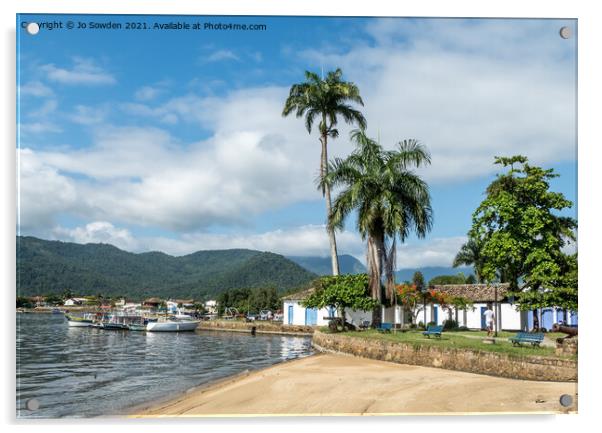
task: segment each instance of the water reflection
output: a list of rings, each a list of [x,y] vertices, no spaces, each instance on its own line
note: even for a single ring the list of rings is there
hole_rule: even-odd
[[[61,315],[17,314],[17,417],[80,417],[123,413],[128,407],[158,398],[249,369],[258,369],[284,360],[310,355],[310,338],[259,334],[253,337],[248,334],[215,332],[181,333],[154,333],[100,330],[92,328],[69,328]],[[41,407],[35,411],[26,410],[26,402],[33,397],[39,401]]]

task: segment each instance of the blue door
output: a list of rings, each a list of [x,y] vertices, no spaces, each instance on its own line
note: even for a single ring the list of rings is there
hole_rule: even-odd
[[[435,322],[436,326],[438,323],[438,308],[439,307],[435,306],[433,308],[433,322]]]
[[[480,311],[481,315],[481,329],[487,329],[487,327],[486,320],[484,314],[486,310],[487,312],[487,307],[481,307]]]
[[[306,308],[305,313],[305,324],[309,326],[315,326],[317,323],[317,309],[315,308]]]
[[[541,327],[542,327],[549,331],[552,327],[553,323],[553,313],[552,309],[548,308],[542,310],[542,314]]]
[[[578,316],[577,312],[572,311],[571,313],[570,311],[571,319],[571,325],[574,326],[578,325]]]
[[[288,307],[288,324],[291,325],[293,324],[293,307],[294,306],[290,305]]]

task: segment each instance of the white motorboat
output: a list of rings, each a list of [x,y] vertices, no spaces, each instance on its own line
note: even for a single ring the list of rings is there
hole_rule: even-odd
[[[194,331],[197,327],[200,321],[196,320],[185,320],[171,319],[161,320],[163,321],[149,322],[146,326],[146,330],[150,332],[173,332]]]
[[[65,314],[65,316],[68,322],[68,326],[71,327],[88,327],[92,326],[94,322],[93,318],[89,315],[85,315],[81,317],[72,316]]]

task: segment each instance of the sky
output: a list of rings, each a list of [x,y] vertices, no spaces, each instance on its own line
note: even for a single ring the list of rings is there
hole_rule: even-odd
[[[408,137],[417,139],[430,150],[433,164],[417,171],[430,185],[435,226],[425,239],[409,238],[398,250],[398,267],[449,266],[466,237],[472,214],[483,198],[483,191],[500,170],[493,163],[494,156],[526,155],[531,163],[554,169],[560,175],[551,186],[576,204],[563,214],[577,217],[576,64],[576,20],[253,17],[19,15],[17,19],[18,141],[18,234],[80,243],[104,242],[132,252],[161,251],[178,256],[205,249],[248,248],[288,255],[329,255],[324,201],[315,184],[321,152],[316,130],[310,136],[300,118],[280,116],[291,84],[303,81],[305,69],[320,73],[341,67],[345,79],[359,85],[370,136],[377,137],[387,150]],[[340,254],[350,254],[365,262],[365,248],[352,216],[337,237]],[[154,23],[263,24],[266,30],[154,30]],[[348,137],[352,127],[340,124],[340,137],[329,142],[329,157],[344,157],[355,149]],[[40,23],[62,22],[63,29],[43,25],[38,35],[28,35],[21,23],[34,21]],[[122,29],[90,29],[92,23],[110,23],[122,23]],[[562,25],[572,29],[572,37],[564,40],[558,33]],[[126,23],[145,23],[146,29],[125,29]],[[65,29],[68,21],[88,28]]]

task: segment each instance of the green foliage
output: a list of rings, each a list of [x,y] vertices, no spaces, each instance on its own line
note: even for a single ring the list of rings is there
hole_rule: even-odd
[[[364,128],[352,131],[351,138],[356,144],[356,150],[344,160],[338,158],[330,163],[329,174],[322,179],[319,186],[340,187],[341,191],[334,201],[328,221],[331,228],[342,228],[348,215],[357,210],[357,227],[363,239],[367,241],[368,270],[370,277],[370,287],[373,298],[381,300],[381,275],[385,275],[388,297],[392,299],[394,292],[394,277],[397,238],[403,243],[412,231],[422,238],[432,227],[432,212],[428,185],[411,170],[430,164],[430,154],[424,146],[415,140],[405,140],[398,143],[395,151],[387,151],[376,141],[367,136]]]
[[[413,284],[416,288],[416,290],[420,291],[424,290],[425,286],[425,281],[422,272],[418,271],[416,271],[413,276],[412,281]]]
[[[219,315],[223,315],[225,307],[234,307],[241,313],[257,313],[261,310],[266,309],[274,311],[281,308],[280,298],[275,287],[269,287],[267,288],[234,288],[221,293],[217,298]]]
[[[466,284],[467,280],[466,276],[461,272],[456,275],[442,275],[434,277],[428,282],[429,286],[437,285],[456,284]]]
[[[213,298],[225,289],[232,288],[273,286],[282,289],[291,289],[306,285],[317,276],[279,255],[273,253],[239,249],[214,251],[200,251],[186,256],[176,257],[157,252],[137,254],[126,252],[108,244],[79,244],[44,240],[31,237],[17,237],[17,268],[18,296],[38,295],[46,293],[62,294],[69,291],[80,296],[102,294],[109,296],[121,295],[134,300],[140,300],[153,296],[205,300]]]
[[[17,297],[16,300],[16,308],[32,308],[35,306],[31,300],[29,298],[25,297]]]
[[[446,319],[443,323],[443,329],[446,330],[454,330],[458,328],[458,322],[452,319]]]
[[[315,308],[335,307],[340,313],[344,318],[344,310],[348,308],[356,310],[371,311],[378,305],[377,301],[371,298],[369,290],[369,277],[365,274],[328,276],[315,280],[315,290],[303,303],[304,307]]]
[[[49,305],[61,305],[63,304],[63,300],[62,297],[54,294],[48,294],[45,298],[45,302]]]
[[[520,155],[508,158],[497,157],[495,163],[509,168],[507,172],[499,175],[487,188],[487,196],[473,214],[473,224],[468,238],[475,239],[482,245],[481,252],[483,259],[482,275],[487,282],[499,279],[510,284],[511,291],[516,292],[520,308],[525,310],[542,306],[553,306],[576,309],[577,301],[577,260],[562,252],[562,248],[575,237],[576,219],[557,215],[561,211],[571,208],[573,204],[560,193],[549,191],[549,180],[557,176],[552,169],[545,170],[539,167],[529,165],[526,157]]]
[[[472,277],[480,283],[484,283],[483,272],[483,265],[482,244],[478,239],[470,238],[461,248],[454,259],[453,266],[456,267],[463,265],[473,266],[476,277]],[[472,281],[470,284],[474,284]]]

